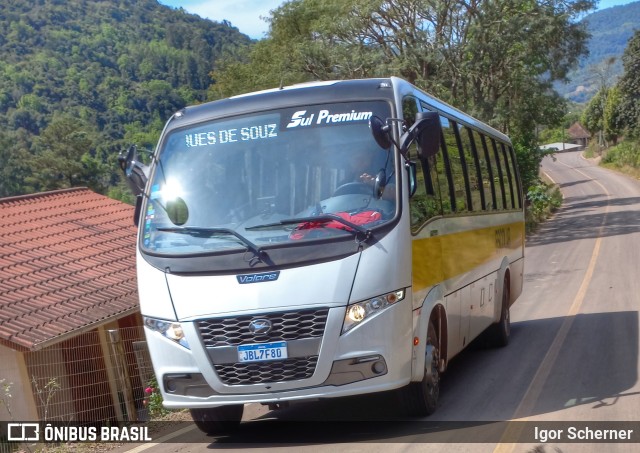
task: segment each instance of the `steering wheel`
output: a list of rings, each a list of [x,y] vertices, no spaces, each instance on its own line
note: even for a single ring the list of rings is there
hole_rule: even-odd
[[[332,195],[332,197],[349,194],[359,194],[373,196],[373,188],[369,185],[364,183],[358,182],[351,182],[342,185],[337,188]]]

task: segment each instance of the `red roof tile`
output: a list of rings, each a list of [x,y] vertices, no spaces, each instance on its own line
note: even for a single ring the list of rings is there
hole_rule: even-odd
[[[590,138],[590,134],[581,124],[576,122],[572,125],[571,126],[568,131],[569,136],[573,139],[586,139]]]
[[[65,338],[74,332],[129,314],[138,308],[135,263],[136,228],[133,224],[133,207],[97,194],[86,188],[77,188],[44,193],[0,199],[0,342],[14,348],[38,349]]]

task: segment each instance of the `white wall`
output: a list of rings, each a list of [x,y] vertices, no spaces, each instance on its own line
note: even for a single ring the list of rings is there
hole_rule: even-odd
[[[34,404],[30,383],[26,374],[26,369],[23,358],[21,353],[0,344],[0,381],[4,380],[0,385],[0,421],[34,421],[38,419],[36,410]],[[5,385],[10,383],[8,392],[5,392]],[[9,413],[7,406],[9,406],[11,415]]]

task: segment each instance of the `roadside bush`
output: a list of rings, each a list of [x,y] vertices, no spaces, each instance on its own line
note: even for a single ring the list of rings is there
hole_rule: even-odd
[[[145,389],[145,396],[144,403],[148,410],[150,419],[157,419],[171,412],[163,406],[163,399],[158,386],[156,378],[154,377],[149,380]]]
[[[539,182],[529,188],[527,194],[528,205],[526,211],[526,226],[527,232],[531,232],[544,220],[553,212],[561,206],[562,200],[562,195],[558,187],[551,184],[547,184],[543,182]]]
[[[628,166],[637,168],[640,167],[640,143],[629,141],[625,141],[616,146],[609,149],[605,156],[603,157],[602,162],[606,164],[611,164],[617,167],[623,167]]]

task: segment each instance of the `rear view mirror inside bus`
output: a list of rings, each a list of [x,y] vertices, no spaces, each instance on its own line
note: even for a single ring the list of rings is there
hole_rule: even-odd
[[[189,211],[186,203],[181,197],[176,197],[175,199],[167,201],[166,204],[165,209],[169,218],[172,223],[179,226],[183,225],[187,222],[189,215]]]

